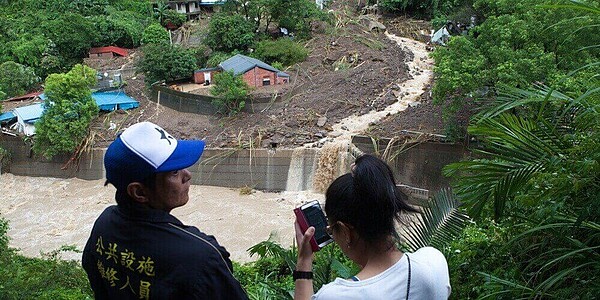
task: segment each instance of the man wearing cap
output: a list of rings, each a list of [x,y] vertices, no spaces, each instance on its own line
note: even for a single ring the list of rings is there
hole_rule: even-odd
[[[204,234],[195,227],[186,225],[170,214],[170,210],[188,203],[191,174],[187,169],[198,161],[204,149],[204,141],[178,141],[160,127],[150,122],[141,122],[133,125],[127,129],[108,147],[104,159],[107,181],[116,187],[116,205],[106,208],[96,221],[83,252],[82,264],[87,274],[96,299],[248,299],[239,283],[233,276],[229,253],[211,236]]]

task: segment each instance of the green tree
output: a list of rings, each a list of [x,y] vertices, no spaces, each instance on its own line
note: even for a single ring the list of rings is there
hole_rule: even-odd
[[[26,93],[31,89],[39,82],[39,78],[37,77],[32,69],[20,64],[10,61],[0,64],[0,90],[6,93],[7,97],[19,96]]]
[[[166,1],[160,0],[155,2],[155,6],[153,8],[153,14],[156,19],[162,25],[165,19],[166,19],[167,11],[170,9]]]
[[[459,8],[472,5],[473,0],[428,0],[424,1],[420,0],[382,0],[377,2],[380,7],[387,11],[394,12],[401,12],[428,18],[432,18],[451,14]]]
[[[58,52],[64,60],[66,65],[71,65],[81,61],[83,57],[86,57],[89,49],[92,45],[93,41],[98,40],[98,33],[94,30],[94,26],[90,20],[77,13],[68,13],[57,16],[59,17],[42,24],[43,29],[48,37],[55,45]]]
[[[227,53],[216,51],[212,52],[210,56],[207,60],[206,65],[208,67],[217,67],[219,64],[233,56],[240,53],[239,51],[235,51],[231,53]]]
[[[98,33],[98,38],[93,42],[94,46],[101,46],[114,45],[127,48],[134,48],[139,46],[146,23],[149,18],[139,13],[130,11],[122,11],[109,6],[105,8],[105,14],[90,17]]]
[[[4,92],[0,90],[0,112],[1,114],[3,109],[2,104],[3,100],[6,99],[6,93],[4,93]]]
[[[35,68],[39,67],[41,58],[47,49],[50,41],[41,34],[36,34],[34,35],[26,33],[24,34],[17,40],[8,44],[11,50],[12,54],[16,62]]]
[[[138,63],[138,69],[145,73],[145,80],[148,85],[162,80],[167,81],[171,81],[184,78],[190,78],[196,68],[196,59],[193,50],[185,49],[177,45],[153,44],[148,44],[142,48],[143,56]]]
[[[291,1],[283,0],[269,0],[269,11],[272,17],[273,22],[278,24],[281,27],[287,28],[289,31],[294,33],[296,37],[303,38],[310,38],[312,29],[312,23],[318,20],[325,20],[327,15],[316,6],[314,1],[306,0]]]
[[[219,73],[214,76],[214,85],[210,90],[211,95],[218,97],[213,102],[217,107],[230,115],[236,114],[245,107],[245,101],[248,99],[250,88],[246,83],[241,76],[235,76],[232,70],[228,72],[223,72]]]
[[[91,120],[98,114],[98,106],[91,96],[90,87],[96,84],[96,71],[90,67],[77,64],[67,74],[52,74],[45,80],[45,93],[47,98],[44,104],[45,111],[40,120],[35,124],[36,132],[34,143],[34,150],[49,159],[57,154],[77,151],[88,132]]]
[[[146,44],[168,44],[170,40],[168,31],[158,23],[153,23],[146,28],[143,33],[141,43],[145,45]]]
[[[211,19],[209,25],[209,31],[205,41],[205,43],[215,51],[231,52],[235,50],[245,51],[253,44],[255,36],[255,29],[253,24],[240,15],[215,14]]]
[[[455,191],[475,218],[493,218],[511,230],[505,246],[496,252],[509,259],[505,263],[513,265],[510,272],[504,272],[505,266],[496,269],[478,270],[485,280],[486,290],[481,294],[489,297],[543,299],[593,298],[600,293],[598,278],[600,271],[600,204],[598,180],[600,155],[598,144],[600,133],[600,83],[597,59],[590,63],[578,66],[579,73],[585,74],[587,90],[563,92],[538,84],[526,89],[511,87],[499,88],[499,95],[492,104],[475,116],[468,130],[479,141],[475,159],[452,164],[445,168],[445,173],[453,177]],[[581,28],[596,27],[600,24],[600,8],[576,1],[567,4],[544,7],[549,8],[577,9],[569,12],[578,12],[579,18],[591,22]],[[591,42],[600,45],[600,37],[591,34]],[[579,75],[567,78],[575,82],[582,79]],[[585,57],[591,53],[581,53]]]
[[[585,89],[584,79],[588,74],[581,72],[571,80],[566,78],[568,73],[579,66],[596,60],[598,53],[593,41],[600,38],[600,34],[594,26],[587,26],[594,16],[579,16],[571,10],[546,10],[542,5],[557,2],[549,0],[540,1],[534,0],[519,1],[515,0],[500,1],[490,0],[475,0],[473,6],[480,18],[480,24],[471,30],[468,36],[452,37],[447,47],[438,47],[434,53],[436,81],[433,89],[434,103],[443,105],[447,120],[453,120],[455,112],[469,104],[470,99],[481,97],[485,100],[493,99],[501,86],[528,88],[534,83],[542,83],[549,86],[560,86],[564,92],[575,92]]]
[[[166,27],[167,26],[171,25],[177,27],[179,27],[183,25],[187,19],[187,16],[172,9],[169,9],[164,12],[164,16],[161,22],[162,25]]]
[[[260,59],[270,64],[276,62],[280,62],[285,66],[289,66],[304,61],[308,55],[308,50],[301,45],[287,38],[283,38],[276,40],[267,40],[259,42],[256,48],[255,55]]]

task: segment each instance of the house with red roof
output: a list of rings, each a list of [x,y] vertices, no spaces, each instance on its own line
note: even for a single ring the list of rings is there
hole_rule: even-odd
[[[124,57],[128,55],[128,49],[118,47],[114,46],[109,46],[105,47],[98,47],[90,48],[89,53],[89,58],[112,58],[118,56]]]

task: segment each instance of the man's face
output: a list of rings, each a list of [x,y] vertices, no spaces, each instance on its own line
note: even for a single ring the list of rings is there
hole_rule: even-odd
[[[154,208],[169,212],[173,209],[185,205],[189,199],[189,189],[191,182],[191,173],[186,169],[181,170],[159,173],[156,174],[156,184],[154,190],[150,192],[148,196],[149,200],[149,205]]]

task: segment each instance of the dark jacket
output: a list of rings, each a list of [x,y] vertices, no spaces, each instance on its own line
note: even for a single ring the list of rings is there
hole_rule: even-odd
[[[214,238],[201,232],[196,227],[183,225],[178,219],[164,211],[134,207],[111,206],[106,209],[95,222],[92,232],[83,252],[82,264],[87,274],[96,299],[248,299],[239,283],[232,275],[232,264],[229,258],[229,254]]]

